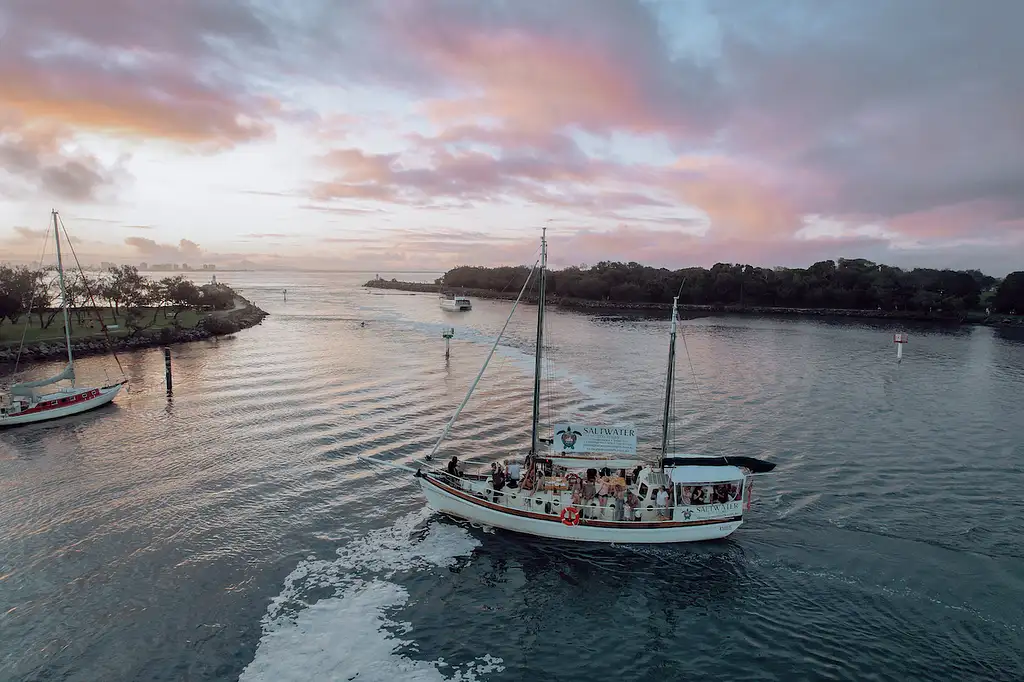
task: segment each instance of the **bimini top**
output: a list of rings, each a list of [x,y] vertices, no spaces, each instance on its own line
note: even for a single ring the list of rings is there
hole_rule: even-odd
[[[667,470],[673,483],[693,484],[722,483],[740,481],[744,479],[744,472],[735,466],[710,466],[689,465],[685,466],[677,466]]]
[[[728,466],[743,467],[754,473],[766,473],[771,471],[776,467],[775,463],[746,456],[707,456],[687,454],[668,454],[662,460],[663,466],[692,466],[696,465],[711,466]]]

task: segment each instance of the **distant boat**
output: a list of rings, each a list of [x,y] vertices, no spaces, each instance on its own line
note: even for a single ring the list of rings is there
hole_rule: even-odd
[[[471,299],[465,296],[451,295],[440,297],[440,305],[441,309],[450,312],[457,312],[468,311],[472,309]]]
[[[472,304],[469,297],[462,295],[457,295],[450,292],[448,293],[444,292],[444,283],[442,279],[441,288],[439,295],[439,304],[441,309],[450,312],[457,312],[468,311],[472,309]]]
[[[55,209],[52,213],[56,247],[58,278],[60,287],[65,339],[68,361],[63,371],[56,375],[45,379],[13,384],[7,392],[0,392],[0,427],[14,426],[60,418],[81,413],[111,403],[128,379],[103,386],[76,386],[73,353],[71,345],[69,311],[61,252],[61,245],[58,224],[58,214]],[[36,390],[57,384],[67,380],[71,385],[54,388],[49,393]]]
[[[667,379],[663,419],[661,456],[653,463],[643,461],[636,456],[636,430],[630,425],[595,426],[577,423],[555,424],[552,439],[540,437],[541,376],[545,304],[546,238],[541,239],[541,259],[535,265],[473,384],[426,459],[431,461],[475,389],[531,279],[537,276],[539,293],[534,380],[531,448],[521,466],[518,457],[509,465],[521,470],[517,486],[504,486],[493,473],[464,473],[454,457],[445,470],[432,465],[418,470],[369,456],[364,459],[413,472],[430,507],[445,514],[479,524],[531,535],[562,540],[607,543],[680,543],[724,538],[739,528],[750,502],[752,475],[773,470],[775,464],[750,457],[716,457],[669,453],[669,441],[677,327],[677,304],[673,302]],[[480,454],[493,456],[493,447],[482,447]]]

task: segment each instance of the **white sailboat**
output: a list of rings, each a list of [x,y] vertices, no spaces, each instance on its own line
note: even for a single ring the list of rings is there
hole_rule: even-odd
[[[676,543],[718,539],[732,534],[742,523],[745,510],[749,509],[752,475],[772,470],[775,464],[750,457],[713,457],[668,453],[677,325],[677,305],[673,303],[668,370],[662,432],[662,454],[655,463],[644,462],[636,456],[636,429],[629,425],[556,424],[554,437],[546,440],[539,435],[540,399],[547,254],[547,241],[542,235],[541,254],[472,386],[427,458],[431,461],[478,384],[530,280],[537,276],[539,290],[533,402],[531,448],[520,468],[524,471],[515,485],[507,484],[503,475],[463,473],[454,457],[446,469],[431,466],[414,469],[367,456],[363,459],[413,471],[430,507],[459,519],[530,535],[564,540],[609,543]]]
[[[111,403],[128,379],[102,386],[76,386],[73,354],[70,336],[69,309],[65,284],[57,210],[52,213],[65,340],[67,351],[67,363],[63,371],[56,375],[45,379],[13,384],[6,393],[0,391],[0,428],[49,420],[81,413]],[[71,384],[44,391],[39,390],[56,385],[66,380]]]

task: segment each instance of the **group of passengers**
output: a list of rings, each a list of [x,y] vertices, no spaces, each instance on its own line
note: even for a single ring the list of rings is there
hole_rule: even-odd
[[[694,506],[724,503],[740,500],[742,496],[742,483],[735,482],[700,486],[680,486],[679,504]]]
[[[619,470],[616,477],[610,469],[587,469],[585,476],[569,475],[565,477],[573,506],[582,506],[585,517],[595,517],[598,508],[602,510],[611,505],[615,522],[638,519],[643,504],[632,485],[639,477],[642,467],[638,466],[633,471]],[[672,520],[675,505],[694,506],[732,502],[742,499],[743,483],[734,482],[721,484],[660,486],[649,496],[659,520]],[[545,479],[555,473],[550,460],[539,460],[528,454],[524,465],[513,459],[507,459],[502,462],[492,462],[489,477],[494,503],[502,502],[505,488],[527,491],[542,490]],[[453,456],[447,466],[447,472],[453,477],[463,477],[464,473],[457,458]],[[646,486],[641,486],[641,492],[646,495]]]

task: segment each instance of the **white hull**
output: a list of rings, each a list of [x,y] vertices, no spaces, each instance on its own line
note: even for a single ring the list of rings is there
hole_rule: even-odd
[[[50,394],[38,396],[36,403],[27,410],[17,413],[0,415],[0,428],[39,422],[70,416],[91,410],[110,403],[121,390],[123,383],[101,388],[85,388],[64,389]],[[55,401],[56,405],[49,404]]]
[[[454,312],[469,311],[472,307],[470,301],[467,299],[443,299],[440,300],[440,306],[442,310],[449,312]]]
[[[730,520],[699,522],[615,522],[581,519],[579,526],[563,524],[558,515],[510,509],[453,489],[433,477],[419,476],[418,481],[431,508],[458,518],[479,524],[540,537],[585,542],[635,544],[684,543],[720,539],[729,536],[741,525],[742,520]]]

